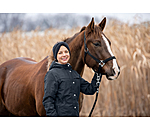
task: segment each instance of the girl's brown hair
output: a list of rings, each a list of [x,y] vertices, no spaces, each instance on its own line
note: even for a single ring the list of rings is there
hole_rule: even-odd
[[[48,58],[47,71],[49,71],[50,66],[52,62],[53,60],[54,62],[54,58],[53,51],[51,50],[49,55]]]

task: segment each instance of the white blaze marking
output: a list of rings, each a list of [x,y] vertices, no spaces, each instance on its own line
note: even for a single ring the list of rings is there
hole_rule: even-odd
[[[111,50],[109,43],[105,36],[102,34],[102,37],[106,44],[108,51],[109,52],[111,56],[115,56],[114,55]]]
[[[108,51],[112,57],[113,55],[114,57],[114,55],[111,50],[110,45],[108,41],[104,35],[102,33],[102,37],[106,44]],[[113,67],[112,67],[114,70],[117,75],[119,71],[120,71],[117,64],[116,59],[113,59]]]

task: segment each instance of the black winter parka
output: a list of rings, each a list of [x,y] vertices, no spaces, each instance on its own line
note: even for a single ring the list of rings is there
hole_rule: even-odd
[[[49,116],[55,117],[58,116],[64,117],[69,116],[73,117],[75,116],[79,116],[79,106],[78,101],[80,92],[81,92],[87,95],[92,95],[96,92],[97,88],[95,87],[96,85],[96,75],[94,75],[91,84],[83,79],[75,70],[73,70],[70,64],[67,64],[63,65],[53,61],[48,72],[46,74],[44,80],[44,91],[43,104],[46,111],[46,115]]]

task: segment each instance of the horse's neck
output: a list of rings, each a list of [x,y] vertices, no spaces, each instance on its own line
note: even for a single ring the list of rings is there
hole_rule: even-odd
[[[82,76],[84,69],[84,64],[82,60],[82,57],[80,55],[82,54],[72,53],[71,56],[72,58],[70,60],[71,65],[74,70],[75,70]]]
[[[85,49],[81,46],[83,46],[83,41],[85,40],[81,37],[84,37],[81,35],[83,34],[79,35],[69,43],[69,44],[71,51],[71,57],[70,61],[69,61],[73,69],[75,70],[82,76],[84,69],[84,65],[86,64],[83,63],[82,56],[82,51]]]

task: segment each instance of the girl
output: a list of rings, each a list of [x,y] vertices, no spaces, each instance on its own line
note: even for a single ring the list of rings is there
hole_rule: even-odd
[[[73,116],[78,117],[79,115],[79,106],[78,101],[80,92],[81,92],[88,95],[93,95],[96,91],[97,90],[96,83],[96,73],[94,76],[92,80],[91,84],[83,79],[74,69],[73,71],[71,66],[68,62],[70,58],[71,54],[68,44],[64,42],[57,42],[53,47],[53,51],[54,59],[55,59],[52,63],[49,69],[49,70],[45,76],[44,81],[44,91],[43,104],[46,111],[46,115],[49,116],[53,117],[62,116],[60,117]]]

